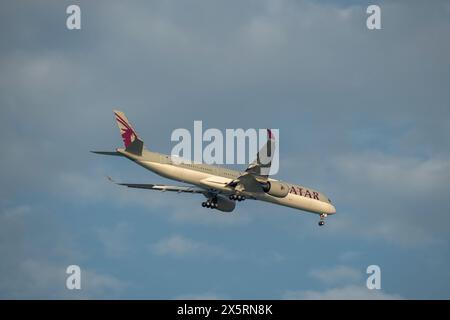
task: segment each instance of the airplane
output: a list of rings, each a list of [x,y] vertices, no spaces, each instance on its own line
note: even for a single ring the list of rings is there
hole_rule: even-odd
[[[151,151],[144,146],[144,142],[139,137],[123,112],[114,110],[115,117],[125,148],[118,148],[114,151],[90,151],[97,154],[124,157],[149,170],[163,177],[189,184],[182,186],[177,186],[154,184],[128,183],[117,183],[108,176],[109,180],[119,185],[134,188],[197,194],[201,194],[207,199],[200,205],[207,208],[216,209],[222,212],[231,212],[235,209],[236,203],[248,199],[258,200],[288,207],[319,215],[319,226],[323,226],[328,215],[334,214],[336,210],[330,199],[320,192],[303,186],[270,178],[265,169],[270,168],[272,151],[276,146],[275,138],[271,130],[267,129],[267,142],[258,153],[255,159],[244,172],[237,171],[222,167],[176,159],[171,156]],[[267,161],[261,161],[261,156],[266,156]]]

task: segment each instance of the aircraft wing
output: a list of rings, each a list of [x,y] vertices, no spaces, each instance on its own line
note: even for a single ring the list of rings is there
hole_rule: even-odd
[[[252,173],[247,172],[242,175],[228,184],[229,186],[234,187],[236,191],[257,192],[262,192],[262,188],[261,185],[256,178]]]
[[[168,191],[183,193],[197,193],[206,195],[210,192],[209,191],[205,189],[196,188],[188,186],[170,186],[166,185],[148,184],[143,184],[123,183],[119,183],[108,177],[108,180],[118,185],[125,186],[130,188],[147,189],[151,190]]]

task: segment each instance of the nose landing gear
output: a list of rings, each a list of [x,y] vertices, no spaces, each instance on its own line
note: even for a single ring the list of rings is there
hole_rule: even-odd
[[[325,223],[325,219],[327,216],[327,214],[320,214],[320,219],[318,223],[319,226],[323,226]]]

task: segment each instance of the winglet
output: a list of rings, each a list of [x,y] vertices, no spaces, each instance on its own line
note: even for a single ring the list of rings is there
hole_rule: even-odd
[[[276,142],[275,139],[275,135],[272,129],[267,128],[267,141],[265,145],[261,148],[257,154],[256,159],[250,164],[246,170],[247,173],[255,174],[259,176],[267,178],[269,176],[274,155],[275,146]]]

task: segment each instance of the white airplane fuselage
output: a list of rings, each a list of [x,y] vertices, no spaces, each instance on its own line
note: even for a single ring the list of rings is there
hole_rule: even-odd
[[[136,155],[125,150],[120,147],[117,152],[147,169],[157,174],[166,178],[190,184],[206,189],[217,191],[224,195],[230,195],[238,193],[248,199],[255,199],[314,213],[325,215],[335,214],[336,210],[329,199],[323,194],[313,189],[298,185],[289,183],[284,183],[289,187],[289,191],[286,196],[282,197],[273,196],[264,192],[251,192],[243,190],[238,192],[228,184],[245,173],[243,172],[206,164],[195,164],[178,158],[174,161],[170,156],[145,150],[141,155]],[[274,182],[282,182],[271,178],[267,180]]]
[[[258,200],[313,213],[320,214],[319,226],[323,226],[327,215],[334,214],[336,210],[329,198],[320,192],[306,187],[277,180],[269,177],[273,156],[276,149],[276,138],[271,129],[267,129],[267,141],[257,154],[255,159],[244,172],[217,166],[193,162],[148,150],[122,111],[114,110],[115,119],[117,124],[124,144],[124,148],[118,148],[114,151],[91,151],[95,153],[113,156],[122,156],[163,177],[189,184],[188,186],[180,186],[160,185],[149,183],[116,183],[123,186],[150,190],[169,191],[181,193],[202,194],[207,200],[202,203],[202,207],[216,209],[222,212],[231,212],[236,208],[236,203],[246,199]]]

